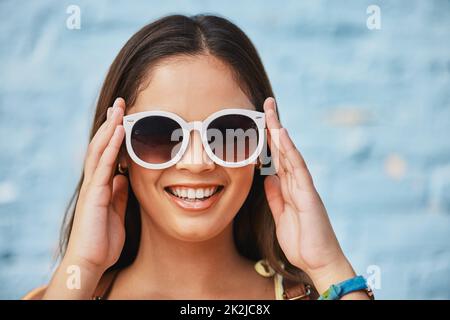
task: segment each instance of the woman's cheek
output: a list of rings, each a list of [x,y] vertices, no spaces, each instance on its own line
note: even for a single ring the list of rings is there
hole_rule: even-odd
[[[132,165],[129,169],[129,177],[132,188],[140,205],[141,206],[146,209],[155,206],[155,202],[157,202],[158,196],[158,190],[156,190],[156,183],[161,175],[163,170],[150,170],[141,167],[137,165]]]
[[[247,166],[240,168],[228,168],[226,169],[231,181],[228,192],[229,204],[229,208],[233,207],[235,210],[234,214],[237,214],[237,212],[243,204],[248,195],[249,192],[252,185],[254,174],[254,166]]]

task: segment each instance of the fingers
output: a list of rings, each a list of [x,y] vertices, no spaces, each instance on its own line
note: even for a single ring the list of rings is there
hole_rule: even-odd
[[[268,132],[268,142],[271,153],[272,160],[275,166],[277,174],[281,177],[284,173],[283,159],[281,155],[279,140],[279,134],[281,127],[281,123],[280,123],[276,114],[276,108],[275,101],[271,96],[265,100],[264,104],[264,108],[266,116],[266,124]]]
[[[267,137],[268,135],[268,142],[270,150],[271,157],[277,174],[281,177],[285,175],[285,169],[284,165],[283,156],[278,146],[276,145],[279,145],[279,130],[276,129],[271,132],[269,131]],[[274,141],[278,141],[277,143]]]
[[[112,111],[112,107],[108,107],[107,112],[107,120],[109,120],[111,116]]]
[[[291,204],[292,202],[291,196],[289,190],[290,184],[291,186],[290,179],[290,175],[286,168],[286,166],[283,154],[280,152],[276,146],[272,146],[271,152],[272,160],[275,166],[277,178],[279,178],[279,182],[282,194],[285,202]]]
[[[272,213],[275,223],[277,224],[280,216],[284,210],[284,199],[281,188],[280,179],[275,175],[267,176],[264,181],[265,191],[268,203]]]
[[[287,164],[282,150],[283,146],[280,142],[280,131],[282,128],[281,124],[276,113],[276,105],[275,100],[271,97],[266,99],[264,105],[264,109],[266,113],[266,122],[269,133],[269,145],[270,147],[272,160],[275,166],[277,174],[280,179],[279,184],[280,184],[281,192],[285,202],[289,204],[293,204],[290,191],[289,191],[292,184],[292,179],[289,174]]]
[[[109,185],[112,176],[114,172],[116,160],[125,134],[124,129],[122,125],[118,125],[115,129],[112,137],[101,156],[91,181],[91,185],[99,187]]]
[[[276,103],[274,97],[270,97],[265,100],[263,107],[267,117],[266,122],[268,129],[279,129],[282,127],[280,122],[276,113]]]
[[[276,101],[271,97],[266,99],[264,104],[264,108],[266,115],[266,122],[270,137],[270,145],[271,153],[274,153],[274,157],[277,169],[277,173],[281,179],[282,187],[284,183],[290,188],[296,186],[303,189],[309,190],[314,187],[311,175],[304,160],[304,159],[290,138],[286,129],[282,127],[276,113]],[[283,181],[286,177],[286,182]]]
[[[113,177],[113,183],[112,198],[111,203],[114,210],[119,216],[121,219],[122,223],[124,223],[126,206],[128,197],[128,179],[123,175],[119,174]]]
[[[305,161],[301,154],[295,146],[288,134],[287,130],[284,127],[280,132],[280,143],[283,147],[284,151],[284,156],[286,160],[286,171],[294,177],[298,188],[309,190],[312,188],[314,189],[312,177],[308,169]]]
[[[101,157],[106,147],[110,141],[112,137],[117,126],[122,123],[125,109],[125,101],[121,98],[117,98],[114,103],[112,108],[108,108],[107,113],[107,121],[105,121],[96,133],[93,138],[89,145],[89,146],[86,158],[84,174],[85,174],[85,181],[89,182],[92,178]]]

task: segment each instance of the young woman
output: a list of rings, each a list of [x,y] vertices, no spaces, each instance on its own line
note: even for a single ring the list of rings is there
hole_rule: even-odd
[[[26,299],[315,299],[321,294],[324,299],[369,299],[368,291],[354,271],[341,249],[303,158],[280,123],[276,104],[269,80],[256,50],[245,34],[236,26],[225,19],[209,15],[186,16],[172,15],[158,20],[142,28],[126,43],[110,67],[99,96],[83,173],[66,215],[61,244],[61,262],[48,285],[30,292]],[[230,129],[246,131],[253,129],[257,135],[246,139],[242,153],[234,145],[228,150],[229,138],[213,146],[212,132],[226,134]],[[266,133],[271,155],[277,174],[263,175],[261,166]],[[68,284],[72,269],[78,271],[80,284],[75,289]],[[178,131],[178,138],[174,139],[174,131]]]

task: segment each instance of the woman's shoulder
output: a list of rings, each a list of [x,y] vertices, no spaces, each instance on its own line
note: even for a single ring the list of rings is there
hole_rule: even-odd
[[[99,281],[92,298],[95,299],[103,299],[108,294],[116,275],[117,275],[117,270],[113,271],[109,271],[104,274]],[[43,285],[33,289],[25,294],[20,300],[41,300],[46,292],[48,285]]]
[[[43,297],[47,288],[47,285],[42,285],[42,286],[35,288],[30,291],[24,295],[21,299],[22,300],[41,300]]]

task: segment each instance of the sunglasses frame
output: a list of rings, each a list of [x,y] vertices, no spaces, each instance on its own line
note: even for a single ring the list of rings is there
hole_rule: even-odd
[[[181,160],[187,149],[190,139],[190,134],[192,130],[197,130],[200,134],[203,147],[209,157],[217,164],[221,166],[233,168],[242,167],[254,162],[262,152],[265,141],[265,114],[262,112],[245,109],[227,108],[229,109],[223,109],[208,116],[205,120],[188,122],[176,114],[168,111],[147,111],[134,113],[123,117],[123,124],[125,132],[126,149],[133,161],[145,168],[150,169],[164,169],[172,166]],[[154,164],[143,161],[137,156],[133,149],[131,142],[131,135],[133,127],[138,121],[149,116],[161,116],[166,117],[177,122],[183,131],[183,135],[180,149],[176,155],[172,159],[167,162],[158,164]],[[248,158],[242,161],[236,162],[228,162],[221,159],[214,154],[207,140],[207,129],[211,122],[222,116],[228,115],[241,115],[249,117],[255,122],[258,132],[258,144],[253,154]]]

